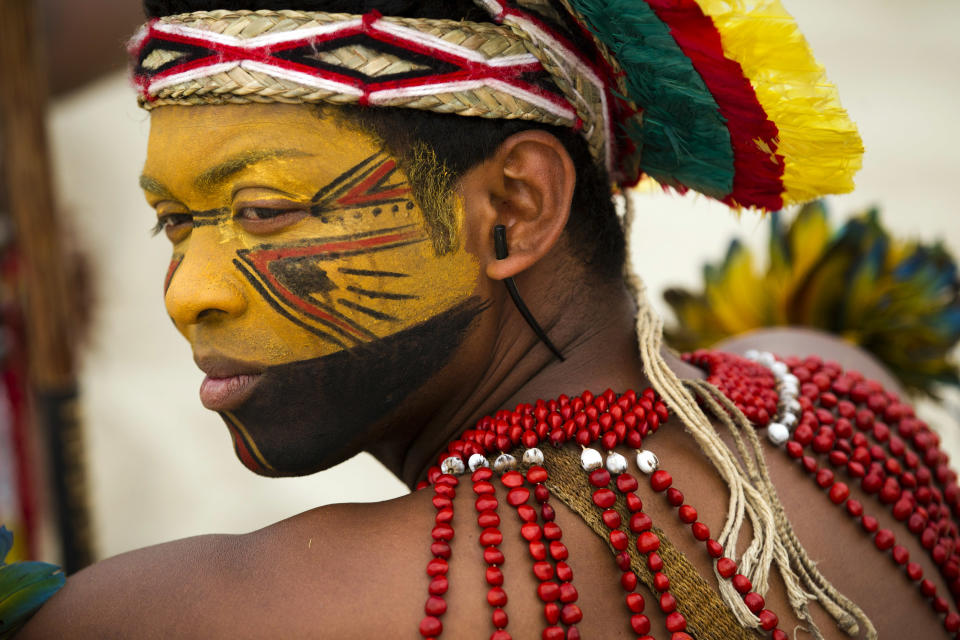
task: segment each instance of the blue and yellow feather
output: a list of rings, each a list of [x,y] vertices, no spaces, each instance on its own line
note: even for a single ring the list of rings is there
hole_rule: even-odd
[[[781,212],[770,215],[769,263],[765,273],[755,269],[753,256],[737,239],[731,242],[723,262],[704,266],[704,288],[700,293],[674,287],[664,294],[678,321],[667,332],[667,339],[675,348],[686,351],[709,346],[726,337],[765,326],[806,326],[833,333],[869,351],[889,368],[908,389],[934,395],[937,384],[960,386],[957,363],[950,358],[960,339],[960,282],[956,262],[941,243],[927,244],[894,238],[881,224],[878,210],[872,209],[852,218],[838,230],[833,230],[825,206],[818,201],[804,206],[790,225],[784,223]]]

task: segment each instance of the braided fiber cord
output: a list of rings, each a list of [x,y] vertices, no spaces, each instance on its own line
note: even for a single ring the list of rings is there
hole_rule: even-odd
[[[739,565],[761,595],[767,593],[770,564],[775,560],[788,591],[788,598],[797,617],[808,623],[810,632],[817,638],[823,637],[812,621],[805,602],[809,599],[803,588],[812,592],[846,634],[857,635],[861,624],[870,640],[877,638],[876,629],[860,608],[836,590],[817,569],[793,531],[768,474],[759,441],[746,417],[721,393],[706,383],[685,385],[668,366],[662,355],[662,322],[647,302],[644,283],[627,264],[624,276],[638,306],[636,325],[639,352],[650,383],[684,425],[731,490],[727,518],[718,541],[723,545],[725,554],[735,560],[735,549],[745,512],[751,520],[754,536]],[[756,627],[758,622],[729,581],[719,580],[721,596],[744,626]],[[694,397],[694,393],[706,399],[713,413],[731,429],[746,469],[720,437]],[[626,197],[624,225],[629,244],[635,214],[630,197]],[[751,456],[741,438],[741,431],[746,432],[753,451]]]
[[[689,628],[695,637],[707,640],[754,640],[758,636],[752,631],[742,626],[732,612],[680,551],[670,542],[662,531],[655,527],[654,531],[660,539],[659,553],[664,561],[663,571],[670,578],[670,591],[676,595],[677,607],[687,620]],[[550,479],[547,484],[552,494],[580,516],[609,546],[608,530],[591,498],[592,488],[576,454],[568,448],[545,447],[542,449],[550,471]],[[630,538],[628,549],[631,559],[631,568],[645,585],[654,593],[653,575],[648,568],[644,557],[636,548],[636,536],[627,528],[620,527]],[[629,522],[630,516],[624,496],[617,492],[616,508],[623,522]]]
[[[784,511],[764,462],[763,449],[752,425],[739,409],[721,392],[712,385],[703,381],[688,381],[687,385],[709,406],[713,414],[719,418],[730,431],[755,483],[759,485],[776,512],[778,535],[785,545],[790,557],[795,559],[796,568],[803,577],[804,585],[816,593],[817,599],[837,622],[839,627],[847,634],[853,636],[859,633],[858,620],[866,632],[866,637],[871,640],[878,637],[875,627],[863,611],[834,587],[819,571],[799,541]],[[788,582],[788,594],[792,604],[801,600]],[[799,616],[813,625],[804,603],[804,615],[793,605]],[[750,447],[748,451],[741,434],[745,434]],[[799,585],[793,588],[799,590]]]

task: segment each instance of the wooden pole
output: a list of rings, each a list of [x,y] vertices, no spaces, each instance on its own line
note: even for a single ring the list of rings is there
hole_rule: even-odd
[[[45,125],[47,90],[33,3],[29,0],[0,0],[0,134],[10,211],[16,228],[16,239],[21,255],[21,278],[27,342],[28,374],[33,391],[36,424],[44,429],[50,451],[64,568],[70,573],[90,563],[91,553],[81,430],[77,412],[75,319],[80,316],[71,307],[78,298],[70,293],[67,264],[51,181],[50,164]]]

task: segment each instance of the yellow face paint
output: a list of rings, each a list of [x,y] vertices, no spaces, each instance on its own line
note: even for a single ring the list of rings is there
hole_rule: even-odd
[[[167,311],[193,348],[195,360],[207,374],[200,395],[206,407],[220,411],[232,435],[237,455],[248,468],[265,475],[303,474],[335,464],[367,447],[369,427],[387,418],[412,393],[427,384],[449,360],[486,304],[476,296],[479,262],[459,244],[438,256],[425,218],[399,165],[369,137],[301,105],[269,104],[163,107],[152,110],[149,149],[141,185],[174,249],[164,282]],[[453,211],[456,237],[463,228],[462,210]]]
[[[442,256],[435,256],[424,218],[396,161],[380,149],[371,138],[299,105],[270,104],[199,107],[164,107],[153,111],[148,156],[141,182],[175,247],[165,287],[167,308],[176,325],[199,353],[209,351],[256,365],[267,366],[323,356],[408,329],[460,303],[473,291],[478,271],[477,261],[461,247]],[[202,320],[201,316],[219,311],[223,321]]]

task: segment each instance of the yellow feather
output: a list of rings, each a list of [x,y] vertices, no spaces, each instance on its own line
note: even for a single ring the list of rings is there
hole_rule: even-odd
[[[706,290],[706,300],[728,333],[739,333],[762,325],[764,317],[763,297],[756,295],[762,284],[754,271],[751,254],[741,244],[733,244],[721,270],[714,272],[713,277],[708,279]]]
[[[721,37],[724,51],[728,58],[738,62],[753,86],[758,100],[770,120],[778,127],[780,144],[776,152],[784,157],[784,205],[807,201],[827,193],[843,193],[853,190],[853,176],[860,168],[863,149],[856,127],[840,104],[836,88],[828,81],[793,19],[777,0],[698,0],[703,12],[711,18]]]

